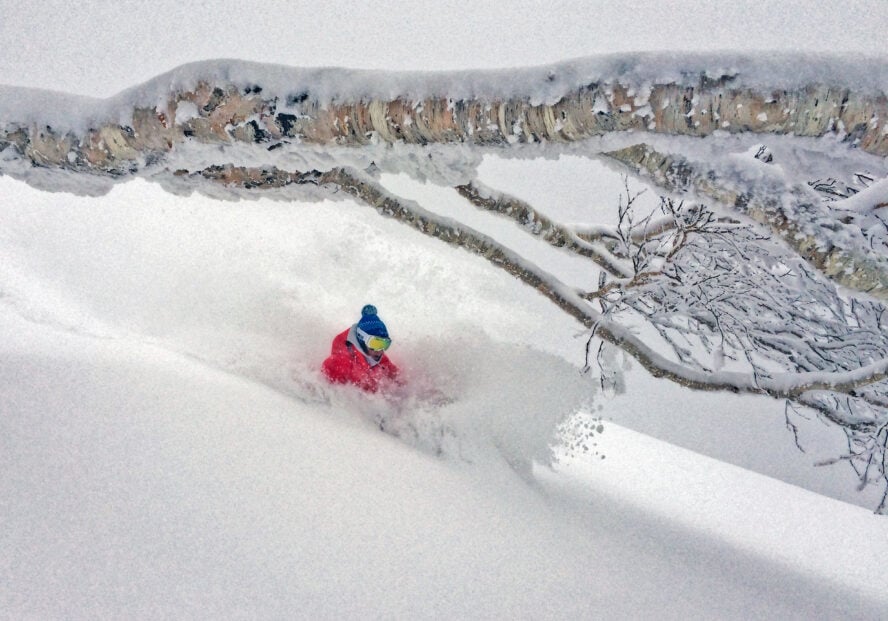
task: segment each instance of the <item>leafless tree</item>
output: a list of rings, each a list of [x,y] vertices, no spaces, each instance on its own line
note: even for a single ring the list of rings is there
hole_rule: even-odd
[[[376,144],[451,144],[459,147],[572,142],[623,130],[702,136],[731,127],[745,132],[791,134],[802,128],[805,136],[835,135],[837,128],[853,128],[854,147],[880,157],[886,153],[885,98],[814,84],[794,89],[736,91],[731,79],[710,80],[702,77],[691,99],[685,83],[656,84],[642,105],[616,81],[565,93],[555,104],[534,104],[527,98],[443,97],[337,100],[312,99],[306,91],[280,100],[259,87],[202,81],[186,92],[170,86],[164,106],[121,108],[104,124],[79,131],[54,129],[48,124],[9,118],[0,123],[3,170],[18,171],[38,184],[65,186],[64,176],[49,180],[53,170],[89,176],[90,187],[107,189],[114,181],[140,173],[181,192],[184,185],[214,184],[216,196],[263,191],[284,197],[305,196],[292,189],[311,186],[314,193],[347,195],[425,234],[477,254],[536,289],[590,331],[588,365],[594,343],[625,351],[653,375],[699,390],[762,394],[786,401],[786,424],[794,431],[794,418],[809,410],[846,432],[849,451],[836,459],[851,463],[864,486],[877,481],[887,487],[886,446],[888,439],[888,342],[884,304],[852,289],[888,292],[888,181],[860,171],[853,180],[817,179],[804,194],[767,179],[753,192],[746,177],[738,186],[715,183],[720,172],[642,143],[600,154],[665,182],[664,192],[689,191],[744,210],[733,219],[718,218],[707,205],[663,198],[657,211],[644,215],[627,187],[613,226],[568,226],[555,222],[527,204],[472,181],[455,189],[478,207],[513,219],[526,233],[593,262],[602,275],[596,291],[576,291],[490,237],[391,194],[379,185],[364,157],[277,157],[304,145],[361,149]],[[717,109],[721,123],[665,123],[683,117],[699,97],[700,110]],[[807,245],[809,228],[842,229],[845,233]],[[720,104],[738,99],[784,112],[749,116],[750,106]],[[294,162],[321,162],[325,170],[280,170]],[[832,278],[851,275],[841,290],[818,264],[832,263]],[[628,94],[602,109],[598,99],[611,101],[601,89]],[[764,165],[775,159],[764,145],[753,156]],[[175,114],[179,106],[197,108],[197,114]],[[796,197],[789,211],[777,195]],[[662,101],[659,115],[651,112],[652,101]],[[885,494],[876,510],[888,513]],[[812,112],[834,108],[838,117]],[[227,164],[233,160],[254,163],[253,167]]]
[[[597,228],[593,236],[586,230],[585,238],[600,243],[599,253],[612,257],[608,262],[596,261],[604,269],[598,290],[584,295],[585,300],[598,303],[601,317],[593,324],[587,350],[586,368],[590,365],[594,337],[604,336],[595,359],[600,361],[603,344],[614,340],[600,333],[601,327],[646,325],[682,370],[677,373],[666,372],[668,365],[648,359],[642,363],[656,374],[660,371],[683,384],[699,388],[711,387],[738,392],[759,392],[786,399],[787,426],[795,432],[794,418],[803,407],[842,429],[847,436],[848,452],[826,463],[847,460],[856,471],[862,487],[877,482],[886,487],[876,511],[885,513],[888,488],[888,382],[885,378],[888,343],[885,307],[878,301],[840,291],[835,284],[803,260],[785,244],[764,233],[752,223],[720,219],[704,204],[687,204],[661,196],[658,213],[637,214],[638,194],[632,194],[627,186],[618,206],[614,229]],[[601,374],[606,381],[615,381],[606,367]],[[651,339],[644,348],[659,349]],[[625,350],[636,356],[634,344]],[[607,264],[622,266],[608,271]]]
[[[788,372],[812,377],[811,385],[788,396],[788,413],[795,407],[808,407],[846,432],[849,451],[837,460],[848,461],[856,470],[862,487],[878,480],[888,490],[886,451],[888,444],[888,383],[879,372],[855,381],[842,377],[888,360],[888,339],[885,335],[885,307],[877,301],[840,294],[836,286],[780,243],[756,232],[750,225],[715,221],[712,212],[700,204],[687,207],[664,197],[660,209],[675,222],[673,229],[635,242],[632,235],[622,235],[624,251],[633,263],[633,278],[616,280],[587,297],[604,299],[611,317],[639,316],[656,331],[682,365],[709,375],[720,372],[727,365],[750,371],[755,383],[763,385]],[[633,222],[620,208],[620,225],[631,233],[646,229],[649,219]],[[876,510],[885,511],[885,494]]]

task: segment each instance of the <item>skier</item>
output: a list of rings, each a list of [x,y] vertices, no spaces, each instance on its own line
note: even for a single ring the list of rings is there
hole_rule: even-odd
[[[389,382],[399,383],[398,379],[399,369],[386,357],[385,352],[391,343],[386,326],[378,316],[376,307],[369,304],[362,308],[360,320],[333,339],[331,355],[322,363],[322,371],[330,383],[353,384],[368,392],[376,393],[383,385]]]

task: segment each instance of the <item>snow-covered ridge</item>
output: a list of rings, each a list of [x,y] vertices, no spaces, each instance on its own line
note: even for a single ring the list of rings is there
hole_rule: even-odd
[[[566,368],[577,356],[576,324],[513,278],[503,278],[467,256],[360,209],[261,202],[223,204],[198,196],[183,200],[139,179],[97,199],[38,192],[5,177],[0,250],[4,295],[0,309],[4,374],[0,394],[0,493],[4,529],[0,529],[0,618],[110,617],[409,618],[586,618],[600,610],[612,618],[880,618],[888,591],[882,565],[888,549],[885,520],[857,507],[622,429],[610,421],[594,438],[606,459],[563,455],[556,469],[531,464],[515,475],[546,439],[552,423],[587,396],[608,408],[595,416],[634,410],[682,409],[712,417],[726,443],[771,460],[784,437],[781,413],[761,401],[707,400],[632,378],[633,401],[598,399],[591,382]],[[382,403],[317,385],[312,372],[353,301],[367,296],[387,301],[386,321],[399,332],[394,358],[459,398],[437,409],[409,405],[399,411],[418,436],[431,439],[447,422],[443,457],[435,458],[378,430],[375,413],[397,419]],[[773,467],[816,473],[793,447]],[[695,419],[678,426],[694,436]]]

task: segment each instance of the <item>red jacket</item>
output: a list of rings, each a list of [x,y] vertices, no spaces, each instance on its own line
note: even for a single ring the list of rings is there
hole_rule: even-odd
[[[333,341],[331,355],[322,363],[322,370],[324,374],[331,383],[353,384],[368,392],[376,392],[382,383],[389,381],[397,381],[399,370],[384,354],[377,364],[371,367],[358,347],[347,341],[350,329],[336,336]]]

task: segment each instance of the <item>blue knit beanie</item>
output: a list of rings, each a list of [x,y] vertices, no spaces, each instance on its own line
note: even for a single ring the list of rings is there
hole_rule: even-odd
[[[386,326],[378,316],[376,307],[369,304],[363,307],[361,312],[362,314],[361,318],[356,326],[369,335],[389,338]]]

